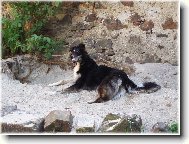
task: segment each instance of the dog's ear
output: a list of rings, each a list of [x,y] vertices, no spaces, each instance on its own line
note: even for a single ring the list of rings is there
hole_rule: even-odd
[[[78,46],[80,49],[85,50],[85,45],[82,43],[81,42]]]

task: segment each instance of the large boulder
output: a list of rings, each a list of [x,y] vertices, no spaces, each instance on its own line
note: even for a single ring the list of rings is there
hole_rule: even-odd
[[[25,81],[29,76],[34,68],[35,68],[39,65],[41,64],[39,63],[37,63],[37,57],[29,55],[18,55],[18,56],[10,58],[3,60],[1,60],[1,72],[6,74],[9,78],[14,79],[20,80],[21,82],[25,82]]]
[[[13,112],[17,110],[17,105],[6,105],[8,106],[3,106],[1,110],[1,117]]]
[[[137,133],[141,132],[142,121],[140,117],[140,116],[135,115],[135,114],[131,116],[126,116],[122,117],[114,114],[109,113],[111,114],[106,115],[106,116],[103,121],[102,124],[99,129],[98,132],[113,132],[120,133],[118,132],[127,133],[133,132]]]
[[[169,129],[168,124],[167,124],[164,122],[156,122],[158,123],[154,124],[151,130],[153,133],[163,133],[161,132],[165,133],[169,132]]]
[[[51,111],[45,118],[44,130],[47,132],[70,132],[72,127],[72,116],[70,111],[66,111],[54,110],[55,111]]]
[[[16,110],[15,110],[16,108],[14,107],[12,107],[7,110],[10,112],[10,109],[14,112],[12,112],[3,116],[1,120],[1,128],[3,133],[16,133],[33,132],[43,132],[44,119],[40,117],[36,114],[29,113],[24,111]]]
[[[78,117],[77,117],[76,132],[79,133],[88,133],[95,132],[95,121],[93,117],[86,115],[82,115]]]
[[[173,21],[173,18],[169,18],[171,17],[167,18],[165,22],[162,24],[163,30],[170,29],[177,29],[178,27],[178,23]]]

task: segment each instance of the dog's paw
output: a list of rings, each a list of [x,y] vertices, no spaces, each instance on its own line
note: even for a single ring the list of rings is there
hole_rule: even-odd
[[[66,94],[71,92],[71,90],[67,88],[65,89],[63,89],[61,93],[62,94]]]
[[[70,93],[75,93],[81,91],[79,90],[71,87],[67,87],[69,88],[63,89],[61,93],[63,94]]]
[[[52,87],[56,85],[53,84],[49,84],[48,87]]]

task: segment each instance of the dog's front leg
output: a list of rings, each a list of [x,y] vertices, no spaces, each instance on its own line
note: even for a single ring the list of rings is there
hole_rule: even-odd
[[[75,82],[76,83],[67,88],[63,90],[63,93],[72,92],[77,92],[82,88],[84,80],[81,78],[80,78]]]
[[[75,84],[63,90],[63,93],[67,92],[65,93],[70,92],[75,92],[79,91],[79,90]]]

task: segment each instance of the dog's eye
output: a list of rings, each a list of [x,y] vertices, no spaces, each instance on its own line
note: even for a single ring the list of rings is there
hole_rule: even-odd
[[[73,52],[79,53],[79,50],[78,49],[74,49]]]

